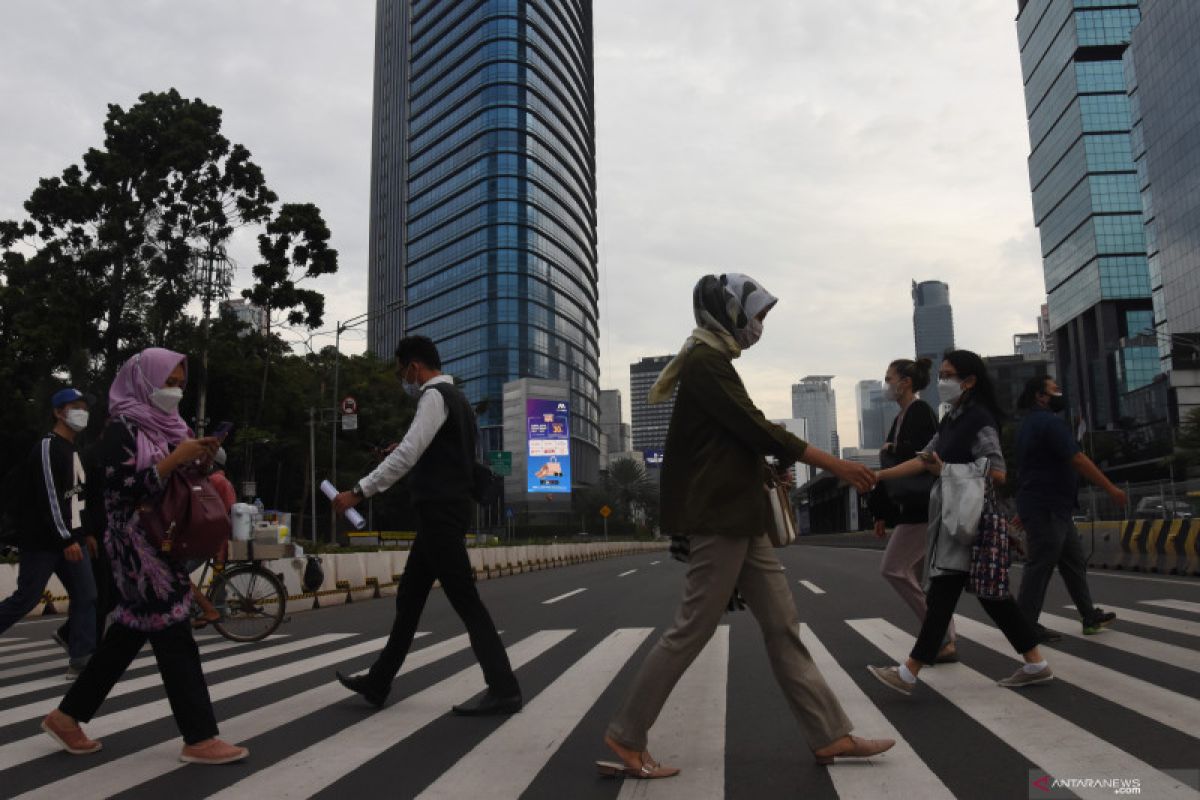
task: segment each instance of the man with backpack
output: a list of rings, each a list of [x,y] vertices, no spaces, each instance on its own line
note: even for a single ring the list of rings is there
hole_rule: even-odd
[[[95,540],[84,537],[86,476],[76,444],[76,437],[88,424],[88,403],[84,395],[75,388],[64,388],[50,398],[55,426],[32,449],[18,478],[21,490],[15,494],[16,508],[11,509],[20,555],[17,590],[0,604],[0,635],[27,614],[40,602],[50,576],[57,574],[69,595],[70,634],[68,680],[77,677],[95,650],[97,631],[95,621],[96,587],[89,558],[96,548]]]
[[[487,684],[487,691],[468,703],[453,707],[453,712],[462,715],[510,714],[521,710],[521,691],[495,626],[476,589],[464,540],[472,515],[472,499],[475,482],[477,428],[473,410],[450,376],[441,373],[441,359],[433,342],[424,336],[402,338],[395,352],[397,369],[406,393],[418,400],[415,417],[403,440],[371,474],[334,498],[334,507],[341,512],[386,489],[410,474],[409,487],[418,516],[417,534],[397,588],[395,621],[385,648],[366,674],[355,676],[336,675],[343,685],[364,697],[372,706],[382,707],[413,640],[424,605],[435,580],[439,580],[450,603],[464,623]]]

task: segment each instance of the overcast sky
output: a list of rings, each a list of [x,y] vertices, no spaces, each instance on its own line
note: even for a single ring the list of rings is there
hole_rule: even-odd
[[[861,378],[879,378],[890,359],[913,355],[910,280],[940,279],[950,283],[958,345],[988,355],[1010,353],[1012,333],[1033,330],[1044,291],[1025,166],[1028,145],[1014,25],[1016,0],[752,0],[596,0],[594,8],[600,252],[602,387],[628,391],[628,364],[641,356],[675,352],[691,328],[691,287],[706,271],[750,273],[780,298],[761,343],[736,362],[753,396],[770,417],[790,416],[790,385],[807,374],[835,374],[842,444],[858,440],[853,385]],[[225,109],[224,130],[231,140],[246,144],[283,201],[315,202],[325,214],[341,257],[341,272],[316,286],[327,293],[328,324],[365,311],[374,17],[374,0],[104,0],[4,0],[0,5],[0,85],[5,121],[0,127],[0,218],[15,218],[39,177],[55,175],[101,141],[107,103],[130,106],[141,92],[171,88]],[[243,247],[240,260],[246,276],[254,254]],[[349,339],[347,350],[362,350],[362,336]]]

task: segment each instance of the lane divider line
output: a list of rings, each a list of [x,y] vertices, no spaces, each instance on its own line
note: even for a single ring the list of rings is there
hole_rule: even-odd
[[[541,602],[542,604],[547,605],[556,603],[560,601],[581,593],[587,590],[586,588],[580,588]]]

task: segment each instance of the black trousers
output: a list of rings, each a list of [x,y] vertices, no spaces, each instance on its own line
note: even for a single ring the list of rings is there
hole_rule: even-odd
[[[1028,555],[1023,573],[1017,603],[1030,622],[1036,625],[1041,612],[1049,582],[1056,566],[1082,619],[1087,621],[1096,614],[1087,581],[1086,558],[1080,537],[1068,512],[1040,511],[1026,508],[1022,510],[1021,519],[1026,530]]]
[[[916,661],[926,665],[934,664],[959,599],[970,577],[965,573],[932,577],[926,597],[927,611],[920,632],[910,656]],[[1039,643],[1036,632],[1013,598],[1008,597],[1002,600],[980,600],[981,605],[1017,652],[1022,654],[1034,648]]]
[[[387,688],[399,671],[410,648],[424,607],[435,580],[439,580],[448,600],[466,627],[473,651],[482,669],[488,687],[493,693],[506,696],[519,693],[519,686],[495,626],[477,591],[464,540],[469,525],[471,510],[470,501],[445,503],[425,503],[418,506],[418,532],[397,588],[395,620],[387,643],[368,673],[369,680],[381,689]]]
[[[116,623],[110,625],[102,643],[59,705],[61,711],[81,722],[90,721],[147,640],[151,644],[176,723],[186,743],[195,744],[216,736],[218,731],[198,650],[188,620],[170,626],[161,631],[147,634]]]

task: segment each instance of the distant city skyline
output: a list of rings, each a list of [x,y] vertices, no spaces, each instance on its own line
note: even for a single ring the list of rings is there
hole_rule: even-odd
[[[934,275],[954,286],[958,342],[980,352],[1006,353],[1013,333],[1030,329],[1029,316],[1045,299],[1024,165],[1029,147],[1014,36],[1014,0],[978,0],[953,7],[865,0],[844,4],[759,0],[751,6],[706,0],[607,0],[594,6],[600,309],[600,387],[626,389],[627,365],[646,353],[675,353],[692,327],[691,288],[703,272],[747,271],[780,298],[761,343],[734,362],[751,396],[772,419],[790,416],[790,386],[800,374],[829,373],[845,399],[858,379],[880,377],[888,362],[911,352],[896,341],[911,324],[909,276]],[[281,14],[277,4],[210,0],[201,14],[182,16],[176,4],[0,3],[0,79],[14,124],[0,130],[0,157],[7,168],[0,189],[0,219],[16,219],[39,178],[55,176],[100,141],[107,103],[129,107],[142,92],[173,87],[223,109],[224,134],[249,148],[282,199],[317,203],[329,225],[342,269],[308,287],[326,294],[325,321],[310,344],[332,346],[334,325],[366,311],[375,3],[337,4],[296,0]],[[236,292],[247,285],[256,256],[254,237],[239,234],[231,244]],[[848,446],[857,434],[854,404],[843,402],[838,423]],[[365,349],[364,328],[341,336],[343,353]],[[852,316],[854,335],[841,335]]]

